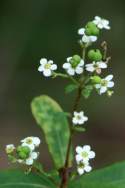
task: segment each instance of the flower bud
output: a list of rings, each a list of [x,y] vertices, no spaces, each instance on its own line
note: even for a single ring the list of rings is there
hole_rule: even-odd
[[[114,91],[108,90],[107,92],[107,96],[110,97],[113,95]]]
[[[89,50],[88,54],[88,58],[93,61],[98,61],[102,60],[102,55],[99,49],[94,50],[94,49],[90,50]]]
[[[90,35],[88,36],[93,35],[98,36],[100,31],[97,27],[93,22],[88,22],[88,23],[85,28],[85,31],[86,35]]]
[[[75,68],[80,62],[81,61],[81,57],[78,55],[74,55],[70,61],[70,62],[73,68],[74,67]]]
[[[24,159],[26,159],[28,156],[26,153],[21,151],[22,152],[18,152],[18,154],[19,158]]]
[[[17,149],[18,154],[19,153],[23,153],[27,155],[27,157],[30,153],[31,152],[29,147],[27,146],[18,146]]]
[[[91,76],[92,83],[95,84],[100,84],[101,82],[101,78],[98,76],[93,76],[92,78]]]

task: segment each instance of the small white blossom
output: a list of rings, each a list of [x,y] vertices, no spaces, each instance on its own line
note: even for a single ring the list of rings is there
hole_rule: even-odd
[[[102,28],[109,30],[110,29],[109,22],[109,21],[98,16],[95,16],[95,18],[93,22],[93,23],[97,24],[95,25],[100,29],[104,29]]]
[[[110,88],[114,87],[114,82],[110,80],[114,79],[113,78],[113,75],[109,75],[107,76],[103,79],[102,79],[100,84],[97,84],[95,85],[96,89],[100,90],[99,91],[99,93],[100,95],[104,93]]]
[[[26,138],[22,140],[21,139],[22,145],[23,146],[28,146],[32,151],[36,148],[34,147],[38,147],[41,141],[40,140],[38,137],[28,137]]]
[[[46,77],[48,77],[52,75],[53,71],[55,71],[57,69],[57,65],[52,62],[54,61],[51,60],[47,61],[47,59],[43,58],[40,60],[40,66],[38,67],[38,71],[41,72],[43,72],[43,75]]]
[[[70,61],[72,58],[73,57],[68,57],[67,60],[67,62],[63,64],[63,68],[66,70],[69,75],[73,76],[76,74],[74,73],[79,74],[83,73],[83,70],[84,62],[82,58],[80,62],[77,66],[74,67],[74,65],[73,67]]]
[[[86,64],[85,66],[87,71],[91,72],[95,72],[94,71],[98,74],[102,73],[101,72],[101,69],[103,69],[107,68],[107,64],[106,63],[102,61],[96,62],[95,61],[90,64]]]
[[[10,145],[6,145],[6,149],[5,149],[7,154],[11,153],[15,150],[15,146],[12,144],[8,144]]]
[[[76,162],[78,163],[82,161],[83,162],[89,161],[89,159],[91,159],[95,158],[95,152],[93,151],[91,151],[91,147],[88,145],[86,145],[82,147],[78,146],[76,148],[76,154],[77,152],[76,157]]]
[[[85,34],[85,30],[86,29],[82,28],[78,30],[78,34],[81,35],[82,35],[82,42],[87,43],[91,43],[96,41],[97,40],[97,36],[92,35],[90,36],[89,36]]]
[[[84,124],[84,121],[85,123],[88,119],[89,118],[85,116],[83,111],[79,112],[76,112],[75,110],[74,115],[72,119],[73,124],[75,125],[80,124],[78,125]]]
[[[27,160],[25,161],[26,165],[32,165],[34,163],[34,159],[35,161],[38,157],[39,152],[38,154],[38,152],[31,152],[31,153],[29,157],[30,158],[25,159]]]
[[[84,161],[86,162],[82,162],[78,163],[77,170],[78,174],[81,175],[85,173],[85,172],[89,172],[93,169],[92,168],[90,165],[88,161]]]

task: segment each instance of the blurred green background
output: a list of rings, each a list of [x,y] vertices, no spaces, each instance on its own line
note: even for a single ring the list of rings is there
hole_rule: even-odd
[[[67,57],[80,52],[80,48],[77,42],[79,38],[76,31],[87,22],[86,21],[92,20],[95,15],[101,16],[110,20],[111,24],[112,30],[103,32],[102,37],[99,41],[99,45],[103,39],[107,40],[110,48],[109,53],[112,57],[108,71],[104,71],[104,76],[110,73],[114,73],[115,87],[115,94],[110,99],[103,95],[103,96],[94,95],[89,100],[83,101],[81,107],[89,118],[89,120],[86,125],[88,131],[84,134],[76,135],[75,138],[74,145],[90,144],[97,155],[96,159],[93,163],[94,168],[98,168],[112,163],[116,161],[125,160],[125,99],[124,101],[125,93],[125,39],[124,35],[125,25],[125,1],[121,0],[117,1],[111,0],[97,0],[93,1],[83,0],[61,0],[2,0],[0,2],[0,168],[6,168],[8,164],[7,158],[4,152],[4,148],[6,144],[13,143],[18,144],[21,138],[32,135],[41,137],[42,141],[40,155],[40,161],[44,163],[46,168],[51,168],[51,159],[50,159],[45,141],[40,129],[36,124],[32,116],[30,108],[30,103],[33,97],[43,94],[49,95],[58,101],[64,109],[66,111],[70,110],[72,102],[74,98],[74,94],[70,95],[64,95],[64,87],[67,82],[58,78],[55,80],[44,78],[37,70],[40,58],[45,57],[52,59],[61,67]]]

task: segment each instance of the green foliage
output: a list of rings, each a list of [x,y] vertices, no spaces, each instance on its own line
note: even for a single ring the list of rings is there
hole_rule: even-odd
[[[90,95],[93,90],[93,86],[92,85],[89,85],[85,86],[85,87],[82,92],[82,95],[85,97],[83,98],[87,98],[85,99],[89,98]]]
[[[125,162],[120,162],[122,163],[115,164],[100,170],[96,170],[89,174],[84,175],[79,178],[78,179],[71,182],[69,186],[69,188],[77,188],[75,187],[84,188],[98,188],[96,187],[103,188],[125,188]]]
[[[65,91],[67,94],[72,92],[78,88],[78,86],[74,84],[70,84],[65,87]]]
[[[61,108],[54,100],[47,96],[43,95],[43,96],[36,97],[32,102],[31,106],[33,115],[36,120],[38,124],[42,129],[45,135],[45,138],[48,145],[48,147],[54,161],[56,168],[58,169],[63,167],[65,162],[65,158],[67,150],[68,141],[69,141],[70,132],[68,124],[66,117],[63,112]],[[70,162],[71,164],[71,159]]]
[[[0,188],[56,188],[56,186],[48,179],[47,178],[47,177],[41,174],[41,175],[36,174],[32,173],[31,173],[27,175],[24,172],[16,170],[9,170],[7,171],[8,170],[0,172]]]

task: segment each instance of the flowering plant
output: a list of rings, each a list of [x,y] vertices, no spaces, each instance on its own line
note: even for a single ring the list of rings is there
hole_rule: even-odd
[[[72,141],[73,137],[76,132],[85,132],[87,128],[86,123],[87,125],[90,119],[86,116],[87,112],[82,111],[85,109],[80,109],[79,106],[82,97],[87,100],[95,90],[99,95],[105,94],[110,97],[113,93],[112,89],[114,86],[113,77],[112,73],[104,77],[100,75],[108,68],[110,57],[107,56],[107,43],[103,41],[99,49],[93,49],[92,46],[94,42],[96,42],[103,29],[109,30],[110,28],[109,21],[96,16],[94,20],[90,21],[83,27],[78,30],[78,34],[81,36],[79,43],[82,50],[82,56],[76,54],[66,58],[66,62],[62,64],[63,72],[57,72],[57,65],[52,60],[48,60],[45,58],[41,58],[38,70],[44,77],[50,77],[54,79],[58,77],[69,80],[69,84],[65,88],[65,93],[76,92],[76,97],[74,101],[72,109],[70,113],[64,112],[57,102],[45,95],[34,98],[31,104],[32,113],[37,123],[44,132],[46,142],[50,153],[54,163],[54,170],[46,172],[43,165],[37,161],[40,154],[37,150],[41,142],[39,138],[35,136],[31,136],[23,139],[19,145],[10,144],[6,146],[6,151],[8,158],[11,163],[17,163],[22,166],[24,172],[17,170],[13,170],[5,171],[0,173],[0,181],[2,178],[2,183],[0,182],[0,186],[9,188],[14,187],[55,188],[72,188],[79,187],[94,188],[101,185],[101,188],[122,188],[125,186],[125,182],[119,180],[123,177],[121,171],[123,172],[122,163],[114,165],[113,166],[92,172],[91,160],[97,156],[88,144],[84,145],[81,143],[75,149],[75,157],[73,150]],[[87,176],[86,173],[90,173]]]

